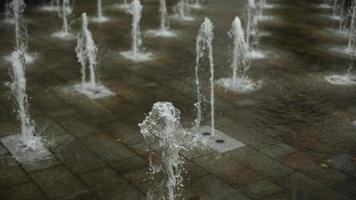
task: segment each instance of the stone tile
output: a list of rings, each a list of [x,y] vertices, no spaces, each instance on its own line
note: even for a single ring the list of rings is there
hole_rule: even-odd
[[[136,157],[129,158],[122,160],[115,161],[111,163],[109,163],[109,166],[114,169],[117,173],[122,174],[123,174],[136,170],[144,168],[148,168],[148,162],[141,158],[142,157],[134,156]]]
[[[341,154],[332,157],[327,160],[330,165],[336,169],[340,170],[347,174],[356,178],[356,162],[354,161],[352,156],[347,154]]]
[[[194,159],[193,161],[203,168],[210,172],[212,174],[220,178],[227,183],[236,187],[254,182],[259,181],[257,180],[263,179],[263,175],[259,172],[250,168],[250,167],[246,165],[242,162],[237,162],[231,159],[227,156],[219,154],[210,154],[210,155]]]
[[[276,159],[286,155],[292,153],[296,151],[296,149],[288,145],[283,143],[278,143],[280,144],[273,145],[269,147],[262,149],[261,152],[271,157],[272,158]]]
[[[212,199],[220,200],[229,199],[244,200],[248,200],[250,199],[243,194],[232,188],[228,185],[222,181],[213,176],[209,175],[208,175],[192,181],[189,184],[185,185],[184,191],[186,194],[187,199],[195,197],[197,199]]]
[[[260,180],[260,181],[253,183],[243,187],[238,190],[239,191],[252,199],[259,199],[267,197],[279,192],[282,191],[282,188],[267,180]]]
[[[0,143],[0,155],[3,155],[8,153],[7,149]]]
[[[0,188],[6,188],[21,184],[30,182],[30,180],[23,169],[18,165],[14,158],[13,158],[8,154],[6,155],[1,155],[0,158]]]
[[[48,199],[39,189],[35,184],[31,183],[26,183],[28,184],[24,184],[16,186],[12,188],[6,189],[1,189],[0,187],[0,199],[7,200],[46,200]]]
[[[118,140],[119,140],[126,144],[131,146],[132,145],[144,142],[144,137],[140,134],[138,126],[132,127],[127,124],[124,122],[115,121],[115,122],[106,123],[100,126],[102,130],[108,133]]]
[[[100,132],[94,125],[87,121],[84,121],[84,119],[79,119],[72,117],[66,117],[64,118],[58,119],[60,125],[68,132],[73,136],[77,138],[83,137],[89,135]]]
[[[66,166],[72,170],[77,173],[80,173],[88,171],[95,169],[101,168],[105,165],[104,164],[97,156],[80,143],[76,141],[68,144],[63,145],[56,149],[55,150],[55,154],[61,162],[65,164]]]
[[[68,170],[61,166],[59,167],[49,168],[47,169],[30,173],[30,175],[32,178],[41,189],[49,198],[54,200],[73,199],[77,199],[81,196],[88,195],[89,191],[86,187],[81,184]]]
[[[105,133],[97,133],[85,137],[80,139],[80,140],[86,147],[92,151],[99,157],[103,160],[107,162],[111,162],[125,159],[136,156],[136,154],[121,143],[119,142],[109,135]]]
[[[15,121],[8,121],[4,122],[0,122],[0,137],[9,136],[7,135],[15,134],[19,132],[20,132],[20,125]]]
[[[277,160],[271,159],[272,158],[266,156],[259,152],[248,147],[243,147],[241,148],[227,153],[230,159],[238,161],[244,163],[249,169],[249,167],[253,169],[262,173],[262,175],[273,178],[280,178],[292,173],[293,173],[293,169],[290,168],[285,165],[284,165]]]
[[[297,172],[291,175],[289,175],[279,180],[276,184],[283,188],[290,190],[294,193],[296,199],[318,199],[339,200],[351,200],[351,198],[349,198],[339,193],[338,193],[322,184],[319,183],[313,180],[302,174]]]
[[[140,193],[146,194],[152,186],[152,184],[154,184],[151,180],[151,176],[148,168],[143,168],[138,170],[137,170],[126,173],[123,175],[126,180],[127,180],[131,183],[137,188],[142,192]]]
[[[314,161],[306,154],[302,152],[297,152],[290,154],[283,157],[281,159],[282,162],[291,167],[317,181],[326,185],[331,186],[336,185],[346,180],[348,178],[342,173],[338,172],[338,171],[331,168],[327,168],[323,167],[318,163]]]
[[[120,197],[127,195],[132,195],[132,199],[138,199],[138,197],[142,197],[142,194],[129,183],[113,171],[107,168],[97,170],[80,175],[82,180],[90,189],[94,193],[102,199],[112,200],[121,199]]]

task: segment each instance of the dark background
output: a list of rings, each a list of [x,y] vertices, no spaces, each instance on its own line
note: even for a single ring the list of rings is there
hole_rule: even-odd
[[[35,4],[46,2],[50,0],[25,0],[26,5],[30,6],[33,5],[37,5]],[[3,11],[5,4],[10,0],[0,0],[0,10]]]

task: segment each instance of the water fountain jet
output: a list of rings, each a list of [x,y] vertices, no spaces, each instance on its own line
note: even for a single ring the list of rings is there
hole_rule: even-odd
[[[159,7],[160,15],[160,28],[157,30],[150,30],[146,33],[149,35],[151,35],[155,37],[176,37],[177,35],[175,32],[170,30],[169,23],[168,13],[166,4],[166,0],[160,0],[160,9]]]
[[[139,0],[133,0],[131,4],[130,5],[129,12],[132,16],[132,29],[131,33],[132,37],[132,41],[131,50],[123,52],[120,53],[120,55],[126,58],[135,62],[142,62],[151,60],[153,56],[152,53],[148,52],[144,52],[141,47],[142,47],[142,41],[140,27],[140,23],[142,11],[143,6],[141,4]]]
[[[77,45],[75,49],[77,55],[78,61],[81,65],[81,70],[82,78],[81,83],[74,86],[76,91],[94,99],[100,98],[113,95],[111,91],[101,84],[97,77],[96,73],[97,63],[97,54],[98,50],[92,37],[92,35],[88,28],[88,22],[86,13],[82,13],[82,28],[81,32],[77,35]],[[89,77],[87,77],[87,71],[89,71]]]
[[[214,136],[215,128],[215,108],[214,101],[215,103],[214,97],[215,93],[214,88],[214,68],[213,53],[213,49],[212,44],[214,36],[213,31],[214,27],[210,19],[206,18],[205,19],[200,28],[196,41],[196,62],[195,69],[196,87],[196,91],[197,101],[195,105],[197,112],[197,117],[195,121],[195,127],[198,128],[201,126],[202,118],[202,112],[203,96],[201,90],[199,75],[199,69],[201,62],[201,58],[203,58],[205,50],[207,49],[208,53],[210,72],[210,108],[211,112],[210,114],[211,122],[210,120],[211,132],[212,136]]]
[[[129,12],[130,4],[129,2],[128,4],[128,0],[123,0],[123,3],[115,6],[117,7],[117,8],[126,12]]]
[[[257,21],[258,11],[256,5],[255,0],[249,0],[248,3],[248,15],[247,19],[246,38],[246,43],[249,50],[248,55],[249,59],[261,59],[265,57],[265,54],[262,52],[254,49],[253,47],[259,46],[258,45],[258,37],[260,36],[258,30],[258,19]]]
[[[105,17],[103,14],[102,4],[102,0],[97,0],[97,16],[93,18],[93,22],[101,23],[109,21],[109,18]]]
[[[250,62],[248,56],[248,47],[245,40],[244,34],[239,17],[236,17],[232,24],[231,30],[228,33],[231,38],[233,38],[233,51],[231,67],[232,69],[232,78],[223,78],[217,81],[217,84],[226,89],[236,92],[243,93],[255,91],[255,90],[260,88],[261,82],[255,82],[249,78],[246,74],[250,67]]]
[[[350,66],[347,71],[344,75],[329,75],[325,77],[325,80],[330,83],[334,85],[356,85],[356,76],[352,74],[351,69],[352,71],[352,67]]]
[[[143,122],[139,124],[140,129],[150,152],[149,162],[150,164],[150,170],[153,176],[156,174],[162,173],[164,177],[160,184],[159,184],[148,192],[146,200],[164,199],[171,200],[176,199],[177,194],[182,186],[183,177],[182,176],[184,162],[184,158],[180,155],[184,151],[190,150],[198,144],[191,133],[182,127],[180,121],[180,111],[174,107],[172,103],[168,102],[158,102],[153,105],[152,110]]]
[[[34,62],[35,58],[35,56],[27,52],[27,41],[26,39],[28,35],[27,34],[27,30],[23,17],[23,13],[25,9],[26,4],[25,6],[24,0],[13,0],[8,4],[8,8],[10,11],[12,20],[14,23],[15,43],[15,48],[16,50],[20,50],[20,49],[24,52],[25,64],[30,64]],[[12,53],[11,55],[5,57],[5,60],[11,62],[12,58],[11,57]]]
[[[194,9],[202,9],[203,7],[202,2],[201,1],[203,0],[193,0],[193,3],[190,4],[190,7]]]
[[[37,168],[40,163],[51,158],[51,154],[44,146],[42,142],[40,137],[35,135],[34,132],[35,130],[33,121],[30,119],[28,97],[26,93],[25,59],[24,54],[24,49],[21,48],[14,51],[10,57],[11,67],[11,74],[12,82],[8,84],[11,90],[17,106],[17,114],[21,125],[20,134],[7,136],[1,139],[1,141],[4,145],[17,160],[26,167],[31,168]]]
[[[194,19],[190,14],[190,6],[188,2],[188,0],[180,0],[177,5],[176,4],[173,8],[173,10],[175,14],[173,17],[175,19],[181,21],[193,21]]]
[[[62,0],[62,2],[61,9],[58,9],[58,14],[59,16],[62,20],[63,21],[62,30],[52,34],[52,37],[54,37],[65,40],[70,40],[75,38],[74,34],[71,33],[70,30],[71,29],[69,21],[69,16],[72,14],[73,10],[73,6],[71,0]]]
[[[45,4],[47,5],[41,7],[42,12],[43,11],[54,12],[58,12],[58,10],[60,6],[60,0],[51,0],[49,4]]]

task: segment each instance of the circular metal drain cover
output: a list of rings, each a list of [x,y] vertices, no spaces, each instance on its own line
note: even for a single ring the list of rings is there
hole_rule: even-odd
[[[223,139],[219,139],[215,140],[216,143],[220,143],[221,144],[225,142]]]
[[[202,135],[205,136],[210,136],[212,134],[208,132],[203,132]]]

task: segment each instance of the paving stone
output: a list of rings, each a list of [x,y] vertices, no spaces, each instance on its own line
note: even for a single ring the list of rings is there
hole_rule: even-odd
[[[129,126],[126,124],[122,122],[115,121],[115,122],[106,123],[102,125],[101,126],[102,130],[103,130],[111,135],[118,140],[119,140],[126,144],[131,146],[132,145],[144,142],[144,139],[142,135],[140,134],[138,126],[134,128]]]
[[[292,153],[296,151],[296,149],[290,146],[283,143],[278,143],[280,144],[272,145],[271,147],[267,147],[267,148],[261,150],[261,152],[262,152],[267,155],[273,158],[279,158],[288,154]]]
[[[86,185],[90,188],[92,192],[98,195],[101,199],[114,200],[119,199],[119,197],[130,191],[130,194],[133,195],[133,199],[137,199],[137,196],[142,198],[142,194],[138,190],[133,188],[133,186],[110,169],[106,168],[86,173],[81,175],[81,178]]]
[[[351,200],[351,198],[349,198],[339,193],[338,193],[324,185],[317,182],[300,173],[296,172],[296,173],[287,176],[279,180],[277,183],[280,187],[290,190],[295,194],[296,199],[313,199],[317,200],[317,199],[340,200]]]
[[[86,187],[79,182],[68,170],[61,166],[59,167],[50,168],[30,173],[30,175],[32,178],[41,189],[50,199],[57,200],[69,199],[80,198],[80,196],[88,195],[89,191]]]
[[[306,154],[302,152],[296,152],[285,156],[281,158],[281,161],[287,165],[301,172],[315,180],[326,185],[331,186],[337,185],[343,182],[347,179],[347,176],[331,168],[327,168],[323,167],[318,163],[314,161]]]
[[[31,183],[27,183],[25,184],[19,185],[12,188],[6,189],[1,189],[0,187],[0,199],[5,200],[47,200],[47,198],[39,189],[35,184]]]
[[[279,192],[282,191],[282,188],[267,180],[260,180],[260,181],[250,184],[239,189],[239,191],[252,199],[259,199],[267,197]]]
[[[8,153],[8,152],[4,146],[0,143],[0,155],[3,155]]]
[[[6,188],[21,184],[30,182],[30,180],[23,169],[18,165],[14,158],[13,158],[8,154],[6,155],[1,155],[0,158],[0,188]]]
[[[83,120],[85,119],[77,119],[72,117],[68,118],[66,116],[63,120],[63,118],[58,120],[62,127],[67,131],[73,136],[77,138],[83,137],[89,135],[100,132],[94,125],[90,124],[90,122],[86,121]]]
[[[65,164],[66,166],[72,170],[77,173],[80,173],[88,171],[95,169],[101,168],[105,165],[104,164],[95,154],[91,152],[81,144],[79,142],[75,141],[61,146],[55,150],[55,154],[61,162]]]
[[[149,167],[148,166],[148,162],[141,158],[141,157],[136,156],[134,157],[125,159],[112,162],[113,163],[109,163],[110,167],[114,169],[117,173],[122,174],[130,172],[136,170]]]
[[[248,200],[250,199],[235,189],[231,188],[230,186],[223,182],[219,180],[216,177],[209,175],[200,178],[192,181],[187,185],[186,185],[184,190],[186,190],[187,191],[188,199],[194,197],[198,197],[201,199],[214,199],[221,200],[225,199]]]
[[[255,182],[263,178],[263,175],[259,172],[250,168],[250,167],[241,162],[237,162],[231,159],[227,156],[222,155],[218,154],[210,154],[210,155],[202,157],[197,158],[193,160],[196,163],[201,167],[205,169],[214,175],[221,178],[226,182],[236,187],[254,182]]]
[[[280,178],[292,173],[293,173],[293,169],[290,168],[285,165],[284,165],[277,160],[274,160],[269,157],[266,156],[261,153],[254,150],[248,147],[243,147],[236,150],[227,153],[228,156],[233,160],[244,163],[246,166],[250,167],[255,170],[259,171],[264,175],[273,178]]]
[[[111,162],[125,159],[136,156],[136,154],[124,145],[113,138],[109,135],[105,133],[96,133],[98,134],[93,134],[86,137],[80,139],[85,146],[92,151],[99,157],[105,161],[107,162]]]
[[[356,162],[354,161],[352,156],[347,154],[341,154],[332,157],[328,159],[328,163],[335,168],[344,172],[356,178]]]

